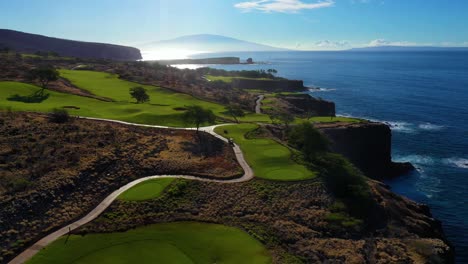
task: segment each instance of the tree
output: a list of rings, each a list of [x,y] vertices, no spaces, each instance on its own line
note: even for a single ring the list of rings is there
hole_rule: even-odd
[[[212,123],[215,121],[216,117],[212,111],[208,109],[205,109],[200,106],[188,106],[186,111],[183,116],[183,120],[187,123],[196,125],[197,133],[198,135],[200,125],[204,123]]]
[[[51,66],[47,66],[43,67],[37,68],[31,70],[30,73],[30,79],[33,80],[38,80],[41,84],[42,89],[41,93],[48,86],[49,82],[58,80],[58,79],[60,75],[58,71],[54,68]]]
[[[239,105],[235,105],[231,104],[225,108],[228,113],[233,117],[236,123],[240,123],[239,122],[237,118],[238,117],[244,117],[245,115],[244,111],[242,109]]]
[[[8,53],[12,50],[8,47],[4,47],[0,49],[0,53]]]
[[[267,71],[268,73],[273,75],[277,73],[278,71],[275,69],[268,69]]]
[[[132,87],[134,88],[130,88],[130,94],[132,98],[136,99],[137,103],[144,103],[149,101],[150,99],[149,94],[148,96],[147,91],[145,88],[141,87]]]
[[[294,122],[295,118],[292,114],[286,111],[279,113],[279,115],[277,117],[279,121],[283,124],[286,129],[289,129],[289,125],[293,122]]]

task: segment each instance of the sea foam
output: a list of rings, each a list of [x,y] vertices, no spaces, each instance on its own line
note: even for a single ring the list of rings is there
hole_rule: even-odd
[[[459,168],[468,169],[468,159],[462,158],[446,158],[448,159],[444,159],[444,161],[445,163]]]
[[[425,123],[418,125],[418,128],[422,130],[435,131],[444,129],[446,127],[439,125],[437,125],[429,123]]]

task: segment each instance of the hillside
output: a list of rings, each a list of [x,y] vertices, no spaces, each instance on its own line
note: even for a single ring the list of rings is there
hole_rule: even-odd
[[[0,48],[8,48],[18,52],[34,53],[39,51],[44,52],[55,52],[62,56],[85,58],[121,60],[137,60],[142,59],[140,51],[136,48],[110,44],[78,41],[55,38],[5,29],[0,29]]]
[[[203,177],[233,177],[239,173],[239,169],[231,149],[220,141],[209,136],[207,143],[213,150],[209,156],[204,156],[188,146],[195,141],[196,133],[191,131],[152,129],[80,119],[61,124],[50,122],[46,115],[30,113],[9,113],[0,111],[0,168],[0,238],[0,264],[4,262],[20,252],[23,248],[45,234],[83,215],[113,191],[129,182],[146,175],[165,174],[177,175],[189,173]],[[13,168],[13,164],[18,164],[18,168]]]
[[[141,50],[168,49],[188,50],[202,52],[211,52],[256,51],[284,51],[285,49],[278,48],[261,44],[250,42],[228,37],[217,35],[202,34],[200,35],[195,35],[183,36],[175,39],[153,42],[141,45]]]

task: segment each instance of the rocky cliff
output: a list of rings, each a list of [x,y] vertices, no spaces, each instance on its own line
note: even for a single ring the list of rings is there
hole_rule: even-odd
[[[232,87],[240,89],[251,89],[262,90],[270,92],[291,91],[297,92],[300,91],[306,91],[302,80],[267,80],[247,79],[237,78],[232,80]]]
[[[55,52],[62,56],[85,58],[104,59],[130,61],[142,59],[141,53],[138,49],[131,47],[109,44],[77,41],[48,37],[40,35],[26,33],[12,30],[0,29],[0,47],[6,47],[18,52],[25,52],[29,53],[40,52]]]
[[[396,176],[415,168],[409,163],[398,163],[392,162],[391,155],[391,130],[389,126],[385,124],[372,122],[366,122],[362,123],[344,123],[322,124],[315,126],[331,140],[331,150],[341,154],[346,157],[369,177],[376,179],[380,179],[388,177]]]
[[[325,100],[312,97],[308,94],[296,94],[292,95],[279,95],[278,98],[286,102],[292,106],[290,110],[294,113],[302,115],[307,114],[314,116],[335,116],[335,103],[330,101]]]

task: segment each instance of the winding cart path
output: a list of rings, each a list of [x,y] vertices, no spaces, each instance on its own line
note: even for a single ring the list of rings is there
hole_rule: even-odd
[[[35,243],[9,262],[11,264],[19,264],[24,263],[45,247],[61,237],[97,218],[100,214],[106,210],[119,195],[138,184],[145,181],[160,178],[178,178],[208,182],[225,183],[237,183],[251,180],[254,176],[253,171],[246,161],[242,152],[237,144],[234,144],[233,149],[238,162],[244,171],[244,174],[239,178],[223,180],[221,179],[210,179],[187,175],[158,175],[150,176],[138,179],[129,183],[115,191],[105,198],[103,201],[84,217],[46,236]],[[106,119],[80,117],[78,118],[93,120],[117,123],[128,125],[168,129],[197,130],[194,128],[178,128],[130,123],[122,121]],[[200,128],[199,130],[210,134],[228,143],[228,140],[214,132],[214,129],[218,126],[222,126],[227,124],[221,124],[223,125],[218,125]]]
[[[255,111],[256,114],[260,114],[262,113],[261,108],[261,104],[262,100],[266,97],[263,95],[259,95],[257,98],[256,102]]]

